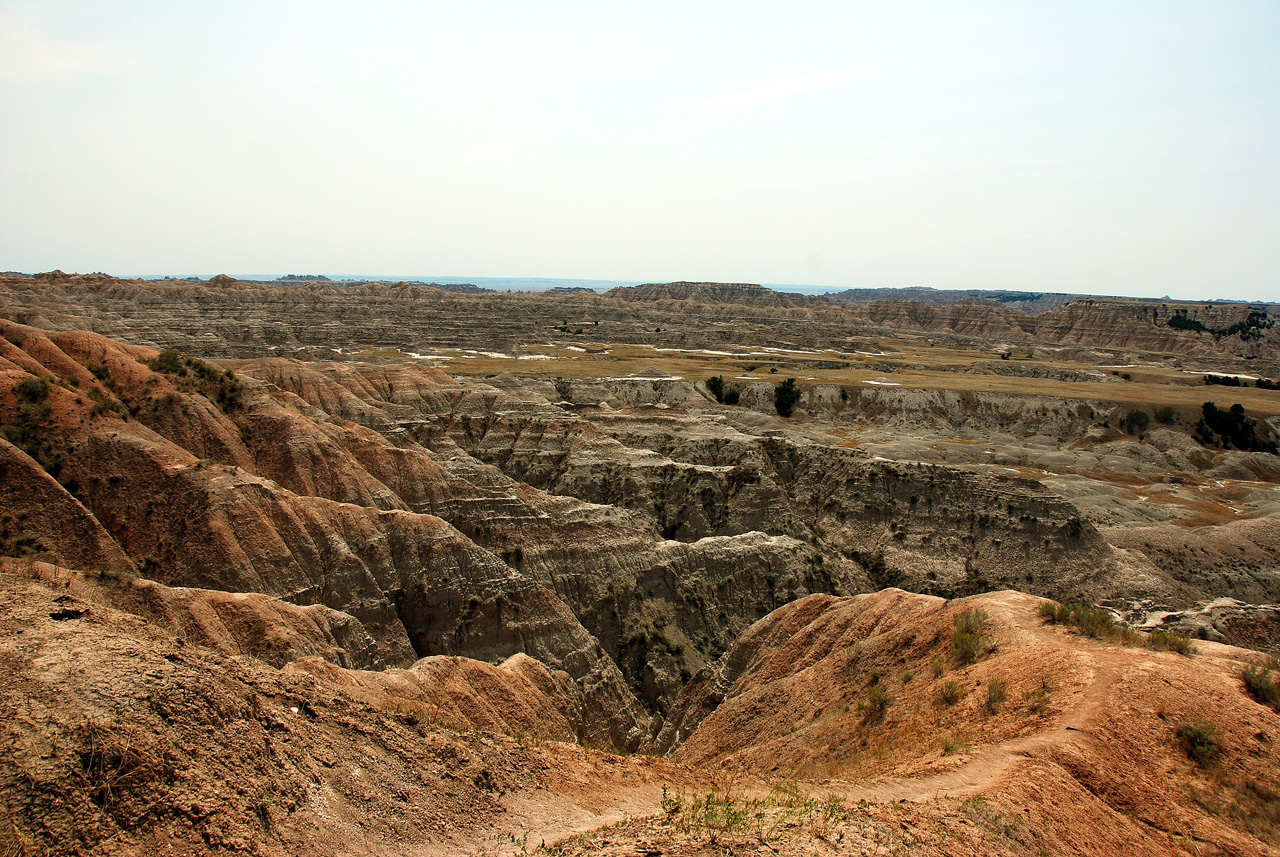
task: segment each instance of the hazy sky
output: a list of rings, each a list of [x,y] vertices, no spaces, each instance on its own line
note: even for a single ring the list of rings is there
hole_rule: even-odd
[[[325,273],[777,282],[853,287],[1019,288],[1097,293],[1280,300],[1280,2],[1125,3],[587,2],[0,2],[0,269],[102,271],[124,275]]]

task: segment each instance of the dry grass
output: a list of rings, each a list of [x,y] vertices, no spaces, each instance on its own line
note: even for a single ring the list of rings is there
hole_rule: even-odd
[[[901,366],[892,373],[892,380],[905,389],[964,391],[1030,395],[1108,402],[1122,405],[1169,406],[1197,409],[1207,400],[1239,402],[1253,415],[1280,414],[1280,397],[1271,391],[1243,388],[1218,390],[1195,383],[1195,378],[1171,369],[1140,367],[1125,369],[1134,379],[1123,383],[1075,382],[965,372],[976,363],[990,361],[995,355],[985,350],[964,351],[920,346],[907,336],[890,342],[900,352],[872,357],[831,350],[812,355],[781,354],[730,356],[692,352],[660,351],[655,348],[585,339],[558,340],[525,346],[525,353],[552,356],[555,360],[535,360],[467,354],[459,349],[435,349],[435,353],[455,358],[436,364],[452,374],[484,376],[507,372],[529,378],[597,379],[627,375],[645,367],[656,367],[690,381],[700,381],[719,374],[734,378],[753,365],[760,381],[766,383],[787,373],[797,376],[797,385],[833,384],[855,387],[885,375],[885,364]],[[1036,360],[1037,366],[1074,371],[1111,371],[1076,362]],[[803,365],[822,360],[848,363],[848,369],[813,369]],[[392,359],[399,353],[387,351],[367,355]],[[608,350],[607,354],[575,351],[570,348]],[[768,367],[777,366],[778,375],[770,375]]]

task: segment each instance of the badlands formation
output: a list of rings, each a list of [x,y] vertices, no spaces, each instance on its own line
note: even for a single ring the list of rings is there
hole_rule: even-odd
[[[678,283],[588,292],[505,294],[397,283],[134,281],[56,273],[0,276],[0,735],[0,853],[633,854],[1274,854],[1280,851],[1280,670],[1280,528],[1276,307],[1013,295],[955,304],[803,297],[745,285]]]

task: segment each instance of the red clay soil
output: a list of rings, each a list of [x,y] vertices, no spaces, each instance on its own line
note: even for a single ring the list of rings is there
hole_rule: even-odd
[[[305,656],[280,669],[247,654],[228,655],[107,604],[120,584],[38,564],[6,561],[0,575],[0,721],[5,749],[0,765],[6,824],[0,831],[0,854],[296,854],[604,853],[609,854],[837,853],[982,854],[1276,854],[1280,794],[1275,765],[1280,716],[1246,696],[1238,676],[1246,651],[1204,643],[1194,657],[1093,641],[1041,623],[1032,597],[1004,591],[950,603],[894,590],[850,599],[811,595],[758,622],[727,657],[737,676],[671,761],[640,755],[623,757],[549,739],[565,730],[563,678],[522,656],[497,666],[454,657],[425,659],[409,670],[361,673]],[[980,658],[960,668],[950,654],[953,615],[975,609],[986,613]],[[1174,729],[1198,717],[1221,728],[1216,758],[1203,766],[1187,758]],[[866,704],[877,685],[889,690],[882,720]],[[986,690],[997,679],[1005,681],[1006,699],[988,706]],[[949,680],[964,694],[949,707],[936,699]],[[929,662],[942,657],[943,673],[934,678]]]

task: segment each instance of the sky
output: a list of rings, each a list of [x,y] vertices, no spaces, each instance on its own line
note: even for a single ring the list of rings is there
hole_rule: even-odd
[[[583,278],[616,281],[694,280],[805,284],[832,288],[921,286],[1280,301],[1280,2],[695,2],[235,2],[0,2],[0,270],[104,271],[122,276],[288,274]]]

